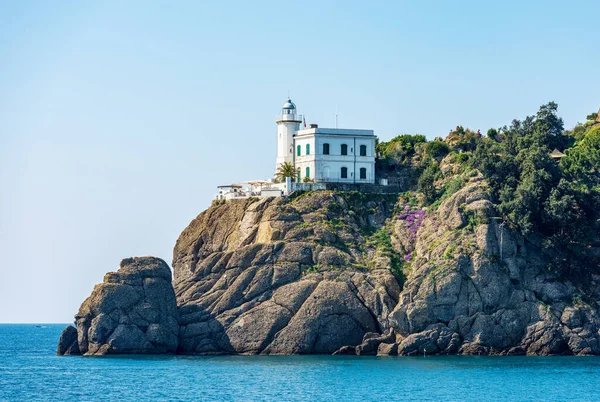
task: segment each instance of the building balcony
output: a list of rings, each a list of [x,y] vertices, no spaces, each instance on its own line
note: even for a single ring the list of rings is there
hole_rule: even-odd
[[[280,114],[276,116],[276,122],[283,121],[298,122],[302,122],[303,120],[303,115],[297,114]]]

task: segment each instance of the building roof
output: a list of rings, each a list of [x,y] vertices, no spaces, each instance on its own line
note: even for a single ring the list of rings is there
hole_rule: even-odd
[[[550,157],[555,159],[559,159],[567,155],[563,153],[556,149],[555,149],[551,152]]]
[[[288,97],[285,104],[283,105],[282,109],[294,109],[295,111],[296,107],[294,103],[293,103],[289,97]]]
[[[297,133],[298,136],[309,135],[332,135],[355,136],[374,136],[374,130],[354,129],[349,129],[327,128],[309,128],[307,129],[299,130]]]
[[[271,182],[263,180],[250,180],[242,183],[242,184],[246,184],[254,186],[258,186],[272,184]]]
[[[239,184],[230,184],[228,185],[222,185],[216,187],[218,188],[239,188],[243,187]]]

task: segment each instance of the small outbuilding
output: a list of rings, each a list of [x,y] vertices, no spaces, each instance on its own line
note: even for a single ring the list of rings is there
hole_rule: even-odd
[[[245,195],[243,191],[242,185],[238,184],[231,184],[229,185],[225,185],[217,186],[218,190],[218,194],[216,195],[215,199],[219,200],[236,198],[237,197],[244,197]]]
[[[555,149],[550,153],[550,157],[556,161],[558,162],[558,161],[567,155],[556,149]]]

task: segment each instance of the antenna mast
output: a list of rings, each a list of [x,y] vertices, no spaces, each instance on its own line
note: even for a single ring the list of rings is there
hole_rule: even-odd
[[[338,105],[336,104],[335,121],[335,127],[337,130],[338,126]]]

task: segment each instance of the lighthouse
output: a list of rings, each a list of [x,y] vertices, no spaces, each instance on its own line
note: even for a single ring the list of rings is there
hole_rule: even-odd
[[[324,128],[312,123],[307,129],[303,116],[298,115],[296,105],[288,98],[276,119],[277,126],[278,146],[276,164],[276,169],[284,163],[292,164],[297,173],[291,180],[300,183],[328,183],[371,184],[375,183],[375,136],[373,130],[355,129]]]
[[[278,142],[276,165],[276,169],[282,164],[286,162],[294,164],[294,137],[299,129],[302,121],[302,116],[297,113],[296,105],[288,98],[282,108],[281,113],[276,117]]]

